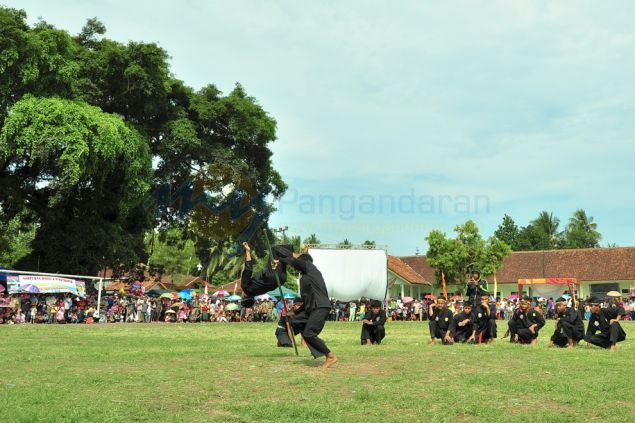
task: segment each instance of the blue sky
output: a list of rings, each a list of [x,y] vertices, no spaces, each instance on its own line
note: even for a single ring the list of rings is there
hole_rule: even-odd
[[[522,227],[545,209],[561,219],[561,230],[576,209],[581,208],[594,218],[603,237],[602,244],[635,245],[635,202],[631,186],[635,178],[635,78],[635,28],[630,17],[635,16],[635,3],[628,1],[451,1],[445,2],[403,1],[390,3],[382,1],[129,1],[111,0],[89,1],[0,0],[3,5],[25,9],[32,24],[38,17],[76,34],[88,18],[98,17],[108,28],[107,37],[117,40],[155,42],[169,51],[173,75],[196,89],[212,82],[227,94],[237,81],[278,121],[278,140],[272,145],[274,165],[290,188],[271,221],[272,227],[289,226],[291,233],[305,237],[314,231],[324,243],[375,241],[397,256],[426,252],[425,237],[432,228],[451,233],[454,226],[472,218],[485,236],[490,236],[507,213]]]

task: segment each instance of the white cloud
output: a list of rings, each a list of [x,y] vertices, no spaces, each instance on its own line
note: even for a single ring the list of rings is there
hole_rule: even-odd
[[[30,0],[3,2],[11,6],[25,8],[32,18],[39,16],[64,29],[77,33],[87,18],[97,16],[108,26],[108,36],[120,40],[157,41],[172,57],[172,72],[195,88],[212,82],[227,93],[238,80],[278,122],[278,141],[273,145],[275,166],[294,189],[310,180],[316,192],[331,192],[333,184],[344,191],[349,186],[374,192],[415,190],[436,195],[489,195],[493,210],[489,216],[477,216],[476,220],[493,228],[505,212],[525,224],[541,210],[553,210],[564,222],[576,208],[587,207],[601,227],[619,236],[618,244],[632,244],[635,232],[614,230],[611,214],[635,209],[629,186],[635,175],[630,160],[635,157],[633,111],[635,60],[635,31],[631,20],[635,7],[631,1],[501,1],[441,2],[402,1],[397,3],[354,1],[325,4],[310,1],[156,2],[52,2]],[[459,223],[462,216],[446,215],[423,219]],[[400,240],[394,235],[390,242],[415,243],[406,235]]]

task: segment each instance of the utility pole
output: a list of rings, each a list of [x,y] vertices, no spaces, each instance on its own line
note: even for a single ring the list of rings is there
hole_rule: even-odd
[[[286,239],[286,233],[288,230],[288,226],[283,226],[285,227],[280,227],[276,229],[272,229],[272,232],[277,233],[282,233],[282,238],[283,240]]]

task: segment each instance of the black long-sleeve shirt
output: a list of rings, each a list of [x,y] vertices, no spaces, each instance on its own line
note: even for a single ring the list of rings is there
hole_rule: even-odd
[[[372,311],[367,311],[364,316],[363,320],[368,320],[372,322],[373,323],[364,323],[364,325],[369,326],[384,326],[387,319],[386,314],[384,310],[382,310],[378,313],[379,314],[373,315]]]
[[[435,321],[440,329],[444,332],[448,331],[452,322],[453,318],[453,312],[446,307],[440,308],[435,307],[430,309],[430,321]]]
[[[321,273],[314,264],[306,260],[290,257],[281,257],[280,261],[288,263],[301,272],[300,285],[300,291],[304,304],[304,309],[308,312],[318,308],[331,308],[331,304],[325,282]]]
[[[540,330],[545,324],[545,320],[541,313],[532,308],[530,308],[524,311],[519,308],[514,314],[511,320],[515,323],[517,329],[529,329],[529,327],[535,324],[537,325],[536,330]]]
[[[610,326],[609,321],[615,319],[619,316],[623,317],[625,314],[625,310],[621,307],[610,307],[608,308],[603,308],[597,313],[592,313],[589,319],[587,329],[586,336],[594,335],[598,330],[603,334],[609,336],[609,328]]]
[[[556,328],[556,332],[560,329],[562,325],[567,324],[571,326],[574,330],[580,337],[584,335],[584,325],[582,320],[578,311],[568,306],[562,313],[557,313],[558,321]]]

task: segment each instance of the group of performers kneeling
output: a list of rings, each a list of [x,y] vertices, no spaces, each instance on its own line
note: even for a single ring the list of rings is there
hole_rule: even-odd
[[[288,264],[300,272],[300,290],[303,297],[297,297],[288,313],[284,311],[276,331],[279,346],[292,346],[291,335],[301,333],[302,341],[309,349],[314,358],[325,356],[323,367],[327,368],[336,363],[337,359],[319,336],[331,310],[331,303],[325,283],[320,271],[313,265],[312,258],[306,249],[301,254],[293,253],[293,246],[273,246],[273,260],[260,272],[253,274],[253,263],[249,245],[245,242],[245,268],[241,277],[243,295],[242,306],[249,307],[253,306],[255,296],[268,292],[285,283]],[[431,343],[436,343],[438,338],[443,344],[464,343],[492,343],[497,337],[496,312],[495,304],[491,302],[489,293],[482,289],[483,281],[480,277],[480,272],[476,271],[468,284],[469,300],[464,303],[461,311],[455,315],[447,306],[447,301],[442,295],[429,308],[429,326]],[[594,345],[614,351],[617,343],[625,340],[626,334],[618,322],[626,313],[623,308],[613,304],[602,309],[600,299],[590,298],[589,303],[591,313],[585,333],[583,320],[573,299],[570,306],[565,298],[561,297],[556,300],[556,328],[550,339],[549,346],[572,348],[581,340]],[[543,314],[532,307],[531,298],[525,296],[520,299],[512,317],[508,322],[508,329],[503,338],[509,337],[510,342],[521,344],[536,344],[539,333],[545,324]],[[361,343],[366,346],[380,344],[385,336],[386,314],[380,301],[374,300],[362,320]]]
[[[582,340],[590,344],[614,351],[617,343],[625,340],[626,334],[618,321],[625,315],[624,309],[614,303],[603,309],[599,298],[590,298],[589,303],[591,316],[588,322],[586,332],[581,315],[577,308],[569,306],[565,298],[561,297],[556,300],[555,308],[556,314],[556,328],[550,339],[549,346],[572,348]],[[431,307],[429,327],[432,344],[439,338],[444,344],[452,344],[456,342],[479,343],[492,343],[497,336],[497,330],[494,307],[488,294],[481,293],[479,305],[468,301],[463,304],[463,310],[455,315],[446,307],[446,300],[442,297],[437,300],[437,304]],[[531,297],[525,296],[520,299],[512,317],[508,322],[508,329],[504,337],[513,343],[526,344],[536,344],[539,333],[545,324],[545,320],[541,312],[533,309]]]

